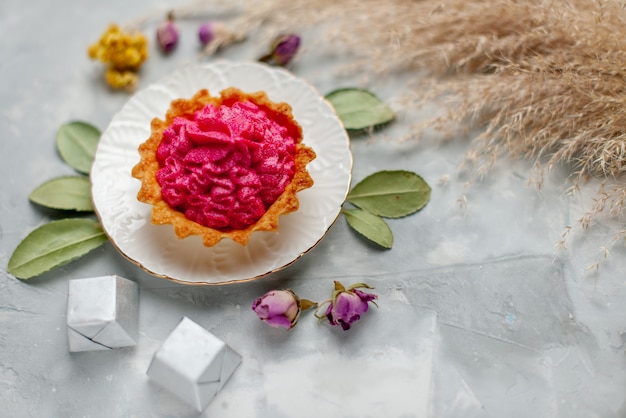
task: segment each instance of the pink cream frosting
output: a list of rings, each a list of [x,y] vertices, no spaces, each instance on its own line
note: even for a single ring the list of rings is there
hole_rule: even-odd
[[[163,133],[162,140],[157,150],[157,159],[161,167],[157,172],[156,178],[160,186],[163,200],[171,207],[183,213],[186,218],[205,226],[220,230],[243,229],[257,221],[283,192],[293,178],[295,171],[294,157],[296,150],[296,140],[287,128],[268,116],[265,110],[251,102],[237,102],[230,105],[223,104],[217,108],[213,105],[208,105],[194,114],[193,119],[177,117]]]

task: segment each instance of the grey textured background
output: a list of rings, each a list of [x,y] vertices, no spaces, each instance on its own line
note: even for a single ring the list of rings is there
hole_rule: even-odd
[[[130,1],[33,1],[3,0],[0,4],[0,159],[0,266],[0,415],[15,417],[293,417],[626,417],[626,290],[626,252],[623,245],[614,246],[598,272],[587,270],[618,226],[609,220],[595,223],[586,233],[575,233],[564,251],[555,248],[562,234],[589,207],[595,184],[584,185],[581,196],[571,197],[565,169],[554,169],[540,190],[526,184],[532,170],[528,162],[502,160],[485,180],[466,189],[456,170],[468,145],[468,138],[443,144],[431,133],[420,142],[399,140],[414,122],[427,117],[435,108],[416,113],[402,109],[396,100],[405,89],[405,79],[381,79],[362,84],[361,74],[336,75],[342,59],[321,54],[314,47],[315,33],[303,32],[305,50],[292,71],[325,93],[339,87],[364,85],[398,109],[398,122],[371,135],[352,139],[354,182],[382,169],[407,169],[419,173],[433,186],[432,201],[419,214],[389,222],[395,237],[395,248],[385,252],[359,238],[341,217],[319,245],[291,267],[255,282],[217,287],[188,287],[152,277],[130,264],[108,244],[68,266],[28,281],[19,281],[5,271],[13,249],[32,229],[58,216],[31,205],[26,196],[43,181],[72,172],[57,155],[54,144],[55,130],[69,120],[86,120],[104,130],[129,95],[111,91],[101,82],[102,65],[88,60],[85,48],[99,37],[109,22],[124,22],[175,2]],[[152,355],[183,316],[189,317],[234,347],[243,357],[243,363],[208,409],[199,414],[148,380],[145,373]],[[66,338],[67,281],[71,279],[115,273],[140,283],[140,338],[137,347],[106,352],[69,353]],[[330,295],[335,278],[347,284],[363,280],[376,287],[380,303],[348,332],[332,329],[306,313],[297,328],[288,333],[266,327],[249,311],[252,300],[271,288],[290,287],[305,298],[323,300]],[[162,57],[151,42],[151,57],[142,70],[140,89],[195,58],[198,48],[195,39],[196,22],[183,22],[181,45],[170,57]],[[253,60],[264,50],[263,40],[254,39],[225,51],[220,57],[235,60]],[[468,205],[460,208],[456,200],[467,195]],[[154,25],[149,23],[145,30],[152,41]]]

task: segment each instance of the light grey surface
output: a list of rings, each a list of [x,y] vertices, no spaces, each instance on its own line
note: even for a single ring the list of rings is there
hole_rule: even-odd
[[[101,81],[102,66],[87,59],[86,47],[96,40],[109,22],[126,22],[167,4],[147,1],[58,2],[5,0],[0,3],[0,108],[2,199],[0,206],[0,403],[3,417],[192,417],[200,414],[149,380],[145,373],[156,350],[185,315],[207,329],[243,355],[240,367],[201,416],[300,417],[621,417],[626,416],[626,279],[626,250],[616,245],[598,271],[588,269],[618,226],[607,220],[573,236],[565,250],[556,250],[562,233],[589,208],[594,182],[584,186],[581,196],[569,197],[565,169],[554,169],[540,190],[526,185],[531,173],[529,162],[501,160],[486,179],[467,188],[456,172],[468,144],[467,138],[441,145],[433,134],[420,141],[399,142],[412,123],[429,114],[403,111],[395,100],[406,88],[402,80],[376,80],[364,85],[399,109],[398,121],[386,129],[353,140],[354,181],[382,169],[407,169],[421,174],[433,187],[432,200],[419,214],[389,222],[395,237],[394,249],[383,252],[359,238],[341,217],[315,249],[286,270],[250,283],[216,287],[187,287],[149,276],[120,256],[110,244],[63,268],[29,281],[20,281],[5,273],[11,252],[28,232],[57,215],[30,205],[26,197],[36,186],[53,177],[73,173],[56,154],[53,137],[60,124],[77,119],[88,121],[103,129],[129,96],[108,90]],[[140,283],[139,341],[135,347],[101,352],[69,353],[66,332],[67,280],[117,274]],[[320,301],[329,297],[335,279],[347,284],[362,280],[376,287],[379,309],[374,308],[347,333],[319,324],[309,312],[290,333],[264,326],[249,309],[253,300],[271,288],[290,287],[303,297]],[[324,92],[361,83],[361,74],[334,75],[341,62],[309,46],[292,70]],[[142,71],[140,89],[195,58],[195,21],[184,25],[180,48],[171,56],[163,57],[151,46],[151,57]],[[257,38],[223,52],[224,59],[252,60],[264,49]],[[304,45],[314,45],[313,34],[304,32]],[[466,195],[467,205],[457,204]],[[154,25],[145,30],[152,37]]]

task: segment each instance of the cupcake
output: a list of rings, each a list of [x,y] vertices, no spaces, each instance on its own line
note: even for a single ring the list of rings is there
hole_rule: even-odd
[[[274,231],[278,230],[279,216],[297,210],[300,205],[296,193],[314,184],[305,166],[316,157],[314,151],[302,143],[302,129],[293,117],[290,104],[272,102],[264,92],[247,93],[235,88],[227,88],[217,96],[211,96],[207,90],[200,90],[190,99],[178,99],[173,101],[163,120],[154,117],[151,124],[151,136],[139,146],[140,162],[133,167],[132,176],[142,181],[137,199],[152,206],[151,222],[158,225],[171,224],[179,239],[199,234],[205,246],[211,247],[227,237],[242,245],[246,245],[254,231]]]

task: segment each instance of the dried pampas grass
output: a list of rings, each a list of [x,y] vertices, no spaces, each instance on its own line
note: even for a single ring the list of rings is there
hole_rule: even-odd
[[[524,1],[458,0],[423,1],[407,0],[256,0],[236,4],[232,26],[244,32],[297,30],[306,26],[315,27],[327,34],[324,44],[336,52],[350,53],[358,69],[380,75],[413,73],[423,81],[425,77],[432,79],[411,87],[421,100],[412,102],[416,107],[428,100],[444,97],[454,104],[446,115],[432,122],[430,126],[480,128],[482,133],[476,138],[468,154],[479,175],[486,173],[497,158],[503,155],[527,158],[535,162],[542,172],[559,163],[570,166],[575,184],[590,177],[603,180],[591,212],[581,219],[581,226],[586,227],[594,214],[607,213],[623,221],[626,196],[626,25],[626,11],[621,1],[563,0],[528,0]],[[425,94],[423,86],[434,86]]]

